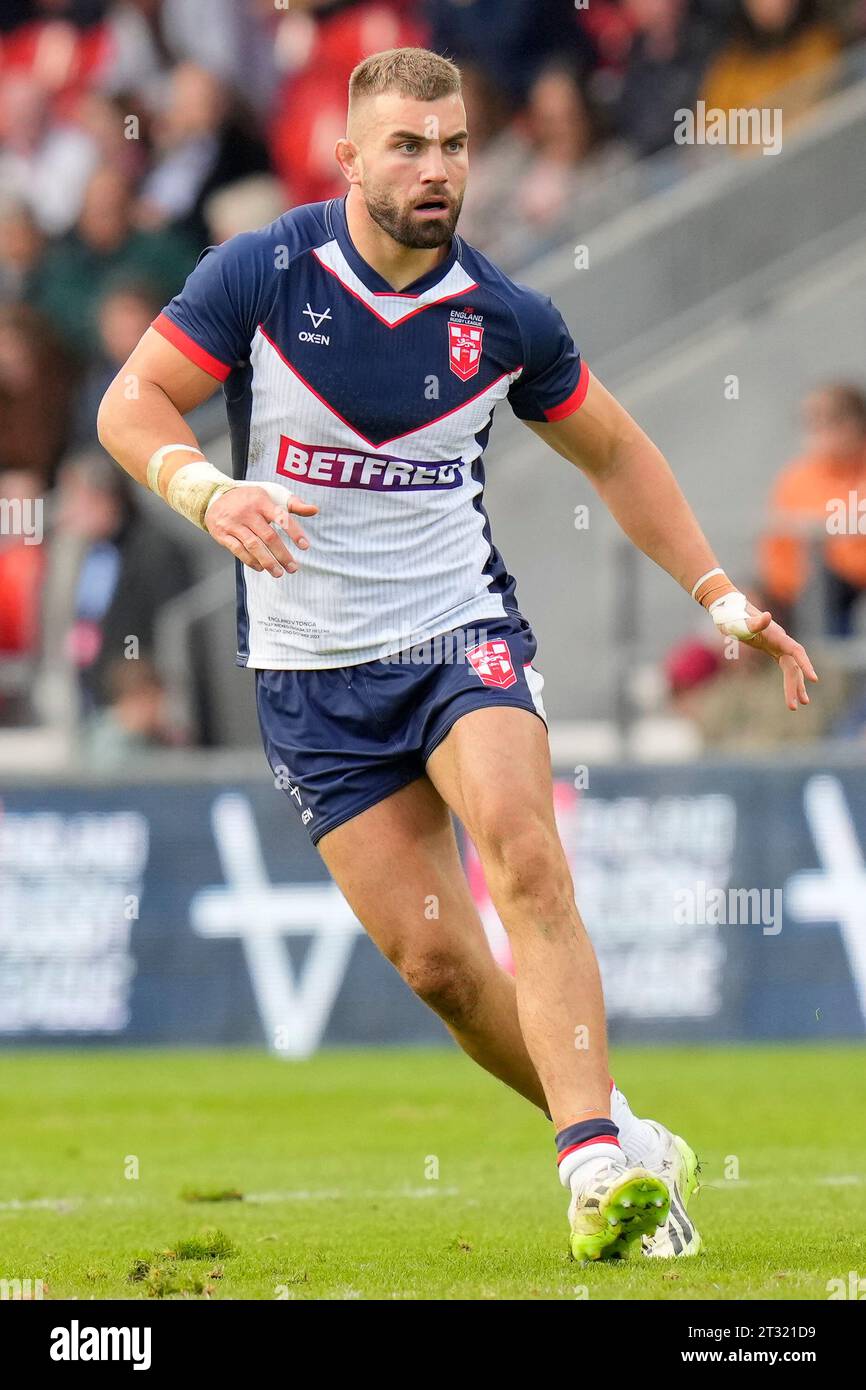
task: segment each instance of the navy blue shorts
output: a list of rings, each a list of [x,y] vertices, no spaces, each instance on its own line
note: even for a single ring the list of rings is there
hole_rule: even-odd
[[[479,707],[510,706],[527,709],[547,722],[541,698],[543,678],[531,665],[538,643],[527,620],[518,614],[480,620],[389,657],[335,669],[256,670],[257,709],[265,750],[278,787],[293,801],[315,845],[324,834],[423,775],[427,759],[460,716]]]

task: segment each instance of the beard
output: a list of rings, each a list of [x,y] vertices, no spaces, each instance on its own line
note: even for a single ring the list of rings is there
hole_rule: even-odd
[[[427,195],[427,199],[444,198],[449,204],[447,213],[440,219],[432,221],[416,218],[412,206],[401,207],[391,194],[381,189],[364,189],[365,204],[372,219],[400,245],[413,249],[430,249],[444,245],[451,240],[459,218],[464,196],[462,192],[456,202],[449,199],[447,194],[431,190]]]

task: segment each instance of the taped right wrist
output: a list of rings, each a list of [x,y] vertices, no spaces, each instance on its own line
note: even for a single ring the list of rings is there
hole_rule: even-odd
[[[183,466],[174,473],[167,486],[164,499],[171,508],[202,530],[207,531],[205,520],[208,509],[216,499],[238,484],[206,460],[202,459]],[[157,491],[159,485],[157,469],[153,490]]]

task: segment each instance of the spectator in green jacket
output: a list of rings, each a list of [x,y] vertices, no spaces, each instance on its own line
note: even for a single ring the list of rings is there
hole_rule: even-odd
[[[106,292],[119,282],[133,282],[150,287],[157,302],[165,302],[180,289],[201,248],[193,240],[173,229],[141,230],[134,225],[134,193],[128,177],[116,169],[104,167],[96,171],[88,182],[81,213],[73,231],[49,249],[36,277],[30,299],[46,314],[72,352],[78,357],[89,358],[99,349],[98,307]]]

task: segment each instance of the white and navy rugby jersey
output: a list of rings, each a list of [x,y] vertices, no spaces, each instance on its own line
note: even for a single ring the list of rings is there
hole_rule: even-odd
[[[278,580],[237,563],[238,665],[263,668],[329,668],[377,659],[473,621],[516,612],[515,582],[494,545],[483,501],[483,456],[496,404],[507,397],[519,418],[540,422],[561,419],[581,405],[589,377],[562,317],[548,298],[513,281],[455,234],[446,259],[399,294],[359,255],[348,233],[344,198],[292,209],[268,226],[204,250],[182,289],[152,326],[196,363],[224,383],[235,478],[279,481],[320,510],[302,521],[311,548],[299,553],[299,570]]]

